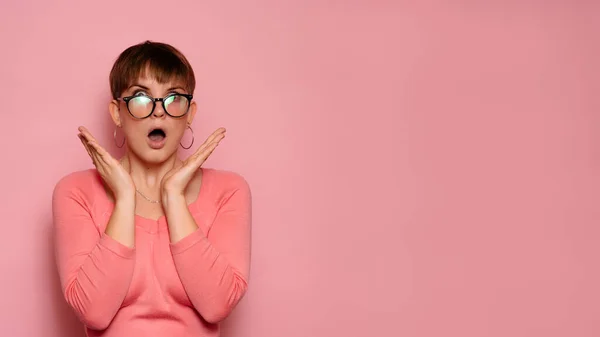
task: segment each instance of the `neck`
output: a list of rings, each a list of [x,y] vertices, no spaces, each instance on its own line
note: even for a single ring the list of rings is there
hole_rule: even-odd
[[[177,156],[177,151],[164,162],[156,163],[151,163],[144,161],[134,154],[128,151],[121,161],[124,167],[130,174],[137,189],[144,192],[158,196],[161,182],[166,173],[175,167],[180,165],[181,161]]]

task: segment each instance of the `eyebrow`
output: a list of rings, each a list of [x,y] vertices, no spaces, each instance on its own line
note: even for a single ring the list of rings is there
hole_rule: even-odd
[[[149,88],[137,83],[133,83],[129,88],[126,89],[128,90],[134,87],[138,87],[145,90],[149,91],[150,90]],[[170,88],[166,90],[168,91],[172,91],[177,89],[185,91],[185,90],[183,87],[179,86],[175,86]]]
[[[133,84],[126,89],[128,90],[134,88],[132,87],[137,87],[141,88],[145,90],[149,90],[149,88],[139,84],[135,83]]]

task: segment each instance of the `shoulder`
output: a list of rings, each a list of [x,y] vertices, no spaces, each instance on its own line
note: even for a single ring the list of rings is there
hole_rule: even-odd
[[[221,190],[240,189],[249,189],[249,184],[245,177],[244,177],[239,173],[227,170],[210,168],[203,168],[203,178],[210,182],[213,188],[216,187]]]
[[[53,198],[54,202],[58,202],[66,198],[70,199],[74,199],[80,202],[84,202],[92,205],[99,190],[102,191],[102,183],[101,178],[95,169],[87,169],[69,173],[61,177],[55,185],[53,192]]]
[[[238,195],[244,199],[251,199],[251,192],[250,185],[247,179],[239,173],[227,170],[210,168],[203,168],[202,171],[203,175],[202,180],[203,180],[202,184],[207,184],[207,190],[217,199],[224,201],[224,199],[228,199],[234,195]]]

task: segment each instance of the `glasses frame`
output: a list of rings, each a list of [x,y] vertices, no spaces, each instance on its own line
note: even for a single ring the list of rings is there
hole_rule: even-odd
[[[120,98],[116,100],[125,102],[128,112],[133,118],[138,119],[144,119],[150,117],[153,113],[156,107],[156,102],[162,102],[164,112],[169,116],[173,118],[181,118],[188,114],[191,103],[193,96],[192,94],[175,93],[171,93],[161,98],[155,98],[146,94],[137,94]],[[185,113],[179,116],[175,116],[170,114],[167,110],[164,104],[165,100],[173,96],[181,96],[187,98],[188,102]],[[149,114],[143,117],[138,117],[134,115],[131,111],[129,107],[129,102],[133,99],[139,97],[144,97],[149,98],[153,105],[151,110]]]

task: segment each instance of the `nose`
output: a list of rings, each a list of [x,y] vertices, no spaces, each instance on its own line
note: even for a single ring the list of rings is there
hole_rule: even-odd
[[[155,107],[153,112],[153,116],[157,117],[161,117],[165,115],[164,105],[164,101],[161,100],[163,99],[156,99],[155,102]]]

